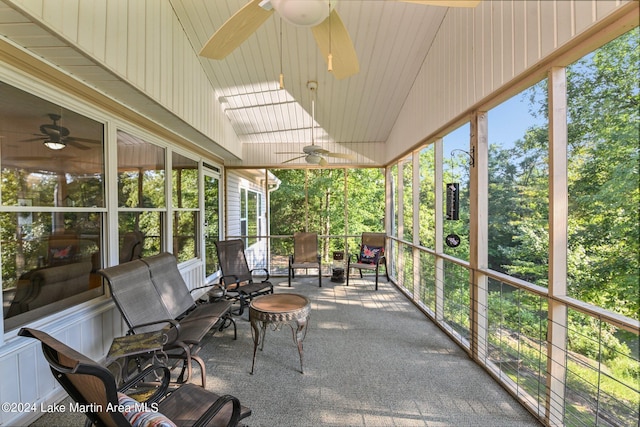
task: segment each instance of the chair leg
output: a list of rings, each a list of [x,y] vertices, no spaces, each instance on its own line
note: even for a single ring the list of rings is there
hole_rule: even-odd
[[[322,287],[321,267],[318,267],[318,286],[321,287]]]
[[[231,316],[230,312],[227,312],[222,318],[222,322],[219,328],[220,333],[221,332],[226,328],[227,328],[232,325],[233,325],[234,335],[234,340],[237,340],[237,328],[236,323],[232,316]]]
[[[206,369],[204,361],[199,356],[193,355],[190,357],[198,364],[200,368],[201,374],[202,387],[206,389]]]
[[[291,281],[293,274],[293,269],[290,267],[289,266],[288,273],[288,286],[291,287]]]
[[[350,265],[348,262],[347,267],[345,272],[346,278],[346,286],[349,286],[349,275],[350,269]]]
[[[379,270],[379,267],[376,267],[375,272],[375,289],[377,292],[378,288]]]
[[[242,316],[243,315],[245,306],[249,305],[248,304],[246,300],[244,295],[240,294],[239,296],[240,308],[239,306],[238,316]]]
[[[189,347],[186,344],[182,343],[178,345],[182,350],[181,354],[170,355],[169,358],[174,358],[180,360],[174,364],[172,370],[178,363],[182,362],[182,366],[181,371],[176,380],[176,382],[180,384],[188,382],[190,380],[192,371],[192,363],[191,363],[193,356]]]

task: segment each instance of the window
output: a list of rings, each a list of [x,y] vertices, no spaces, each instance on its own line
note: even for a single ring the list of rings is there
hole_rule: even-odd
[[[121,254],[126,233],[139,232],[145,237],[141,256],[148,256],[160,253],[164,247],[164,226],[166,212],[165,191],[165,150],[157,146],[122,131],[118,131],[117,135],[118,157],[118,193],[120,249]]]
[[[199,177],[198,162],[174,152],[172,156],[172,171],[173,193],[172,201],[173,219],[173,251],[179,262],[199,257]]]
[[[259,217],[260,217],[261,207],[260,197],[257,192],[243,188],[241,191],[241,198],[240,202],[241,206],[240,229],[242,236],[245,236],[245,245],[248,247],[257,242],[257,236],[260,236],[261,231],[259,226],[260,222]]]
[[[105,209],[103,127],[101,123],[0,82],[0,101],[9,113],[0,117],[0,171],[2,182],[0,210],[0,253],[2,269],[3,316],[7,330],[103,294],[101,281],[94,272],[102,266],[103,229]]]
[[[204,185],[204,217],[205,215],[204,228],[205,262],[205,276],[210,279],[219,269],[219,262],[216,249],[215,244],[220,238],[220,185],[219,174],[217,170],[213,171],[212,168],[205,164]]]

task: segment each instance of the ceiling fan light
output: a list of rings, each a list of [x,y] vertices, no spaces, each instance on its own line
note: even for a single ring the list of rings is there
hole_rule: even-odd
[[[312,27],[322,23],[329,15],[337,0],[271,0],[272,6],[284,20],[293,25],[308,27]]]
[[[62,142],[58,142],[50,140],[47,140],[42,143],[46,146],[46,147],[52,150],[60,150],[66,147],[66,143]]]
[[[318,165],[321,161],[322,157],[315,154],[308,154],[305,159],[307,163],[314,164]]]

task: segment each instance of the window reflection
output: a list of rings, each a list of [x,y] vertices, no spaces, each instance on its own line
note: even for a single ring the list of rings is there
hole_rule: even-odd
[[[212,275],[219,269],[218,264],[219,264],[215,244],[219,239],[220,235],[220,202],[219,198],[220,194],[219,179],[213,176],[204,175],[204,201],[205,207],[204,211],[205,219],[205,227],[204,231],[205,235],[204,241],[205,247],[205,258],[206,278]]]
[[[125,254],[128,248],[127,237],[127,233],[140,233],[141,246],[139,257],[145,257],[160,253],[163,247],[162,232],[164,213],[157,211],[134,211],[130,212],[120,212],[118,217],[119,225],[119,257],[122,263],[137,257],[133,254],[128,260]]]
[[[198,235],[199,223],[199,173],[198,162],[174,152],[172,156],[173,204],[173,250],[180,262],[199,257]]]
[[[6,330],[102,294],[101,282],[95,273],[101,266],[102,231],[104,208],[104,169],[103,124],[0,82],[0,172],[2,183],[0,214],[0,255],[2,267],[3,313]]]
[[[136,258],[158,254],[163,250],[164,226],[166,212],[162,209],[166,207],[165,196],[165,149],[122,131],[117,131],[118,160],[119,252],[119,262],[126,262]]]
[[[164,149],[121,131],[118,131],[118,193],[119,207],[142,208],[160,208],[165,206],[165,153]]]
[[[102,266],[100,254],[102,230],[102,214],[85,212],[64,214],[31,212],[13,213],[0,213],[0,221],[3,225],[2,230],[2,251],[4,319],[18,317],[16,325],[35,318],[26,314],[38,308],[41,315],[47,314],[70,305],[72,296],[74,303],[102,294],[101,281],[95,272]],[[53,229],[52,224],[55,217],[60,217],[68,228]]]

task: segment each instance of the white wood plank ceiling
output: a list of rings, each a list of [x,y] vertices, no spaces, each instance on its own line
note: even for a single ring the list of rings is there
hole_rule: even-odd
[[[328,71],[310,30],[287,24],[274,14],[237,49],[223,60],[200,58],[203,69],[215,90],[216,97],[244,148],[245,159],[236,162],[241,165],[246,158],[258,156],[279,151],[298,151],[312,139],[311,93],[307,87],[308,81],[317,81],[314,140],[334,152],[359,154],[354,164],[383,164],[385,143],[430,48],[433,40],[449,8],[383,0],[339,0],[335,7],[351,37],[360,63],[360,73],[339,81]],[[0,32],[28,49],[132,106],[158,122],[168,125],[205,147],[207,142],[201,133],[160,105],[149,101],[143,93],[133,90],[108,69],[92,62],[89,58],[27,17],[15,12],[0,0]],[[194,52],[198,52],[214,32],[231,16],[246,4],[247,0],[165,0],[170,4]],[[141,3],[116,3],[118,9],[131,10]],[[268,162],[278,164],[292,156],[277,155]],[[143,15],[153,3],[143,3],[135,12]],[[285,90],[279,90],[279,75],[282,70],[285,77]],[[91,27],[79,20],[86,32]],[[64,10],[64,2],[58,4]]]
[[[339,81],[329,72],[309,28],[296,27],[287,23],[274,14],[238,48],[223,60],[202,59],[203,67],[217,90],[224,109],[241,141],[247,144],[268,144],[286,150],[287,143],[296,148],[311,142],[311,93],[307,87],[307,81],[317,81],[315,118],[317,122],[314,141],[329,143],[334,147],[342,145],[385,142],[448,8],[381,0],[360,1],[354,0],[340,0],[335,6],[353,41],[360,65],[360,73]],[[245,4],[247,0],[169,0],[195,50],[199,51],[213,33],[230,17]],[[279,90],[279,75],[282,70],[285,77],[285,90]],[[378,149],[381,145],[371,144]]]

